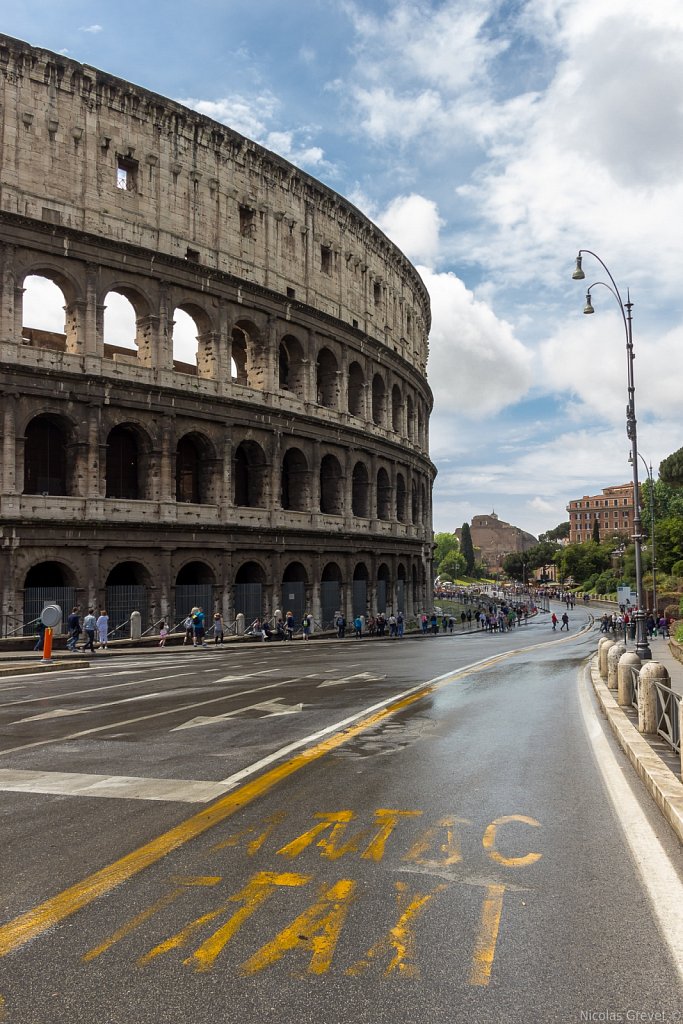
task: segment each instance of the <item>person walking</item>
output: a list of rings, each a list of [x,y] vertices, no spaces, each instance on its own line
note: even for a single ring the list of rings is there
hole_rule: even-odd
[[[344,615],[340,614],[337,619],[336,623],[337,627],[337,631],[338,638],[345,638],[346,622]]]
[[[109,617],[106,610],[102,609],[96,621],[96,625],[98,633],[99,648],[103,649],[107,649],[109,625]]]
[[[305,641],[309,640],[311,632],[312,622],[312,616],[308,613],[306,613],[303,618],[302,624],[303,638]]]
[[[193,644],[193,620],[191,612],[184,620],[183,624],[185,631],[185,636],[182,645]]]
[[[75,652],[77,642],[81,632],[81,628],[79,612],[79,606],[74,606],[67,620],[67,627],[69,634],[66,645],[68,650]]]
[[[191,612],[193,633],[193,645],[196,647],[202,647],[207,646],[204,639],[205,635],[205,615],[201,607],[194,607]]]
[[[362,639],[362,619],[359,615],[354,618],[354,629],[355,635],[357,639]]]
[[[291,610],[286,613],[284,629],[285,629],[285,640],[292,641],[295,630],[295,619]]]
[[[397,615],[397,634],[399,639],[404,636],[404,630],[405,624],[403,612],[399,611]]]
[[[164,648],[166,641],[169,631],[164,621],[160,622],[159,635],[160,638],[158,646]]]
[[[86,635],[86,641],[82,650],[89,650],[95,653],[95,637],[97,621],[92,609],[89,609],[87,614],[84,618],[83,623],[83,628]]]
[[[220,612],[216,612],[213,617],[214,644],[224,644],[224,629],[222,616]]]
[[[569,617],[566,611],[562,615],[562,625],[559,631],[563,631],[565,628],[569,633]]]
[[[553,612],[551,617],[552,627],[553,631],[555,631],[557,627],[558,619],[555,613],[556,612]]]

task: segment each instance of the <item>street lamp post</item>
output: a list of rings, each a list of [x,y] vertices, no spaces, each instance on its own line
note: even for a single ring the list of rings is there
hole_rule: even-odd
[[[636,652],[642,660],[651,659],[652,653],[648,643],[645,616],[642,571],[642,545],[638,467],[637,433],[635,409],[634,358],[632,328],[632,304],[628,291],[626,303],[623,301],[617,285],[608,268],[599,256],[590,250],[580,249],[576,259],[576,266],[571,278],[575,280],[585,280],[585,274],[582,268],[582,258],[585,253],[596,259],[609,278],[610,285],[603,281],[596,281],[588,289],[583,314],[593,314],[594,310],[591,299],[591,290],[598,286],[604,286],[613,296],[619,305],[625,330],[627,356],[628,400],[626,411],[626,434],[631,443],[631,458],[633,474],[633,535],[635,559],[637,606],[634,616],[636,623]]]
[[[638,456],[643,463],[649,482],[649,498],[651,529],[651,553],[653,584],[653,608],[656,619],[657,617],[656,563],[655,532],[655,515],[654,492],[654,482],[651,462],[649,465],[640,452]]]

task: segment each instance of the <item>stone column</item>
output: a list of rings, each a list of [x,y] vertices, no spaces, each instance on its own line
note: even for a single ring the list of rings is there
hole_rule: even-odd
[[[16,310],[19,309],[19,320],[21,320],[21,297],[24,291],[15,287],[14,267],[15,263],[15,249],[13,245],[0,244],[0,339],[20,343],[21,333],[21,322],[17,331],[15,320]]]
[[[82,310],[81,325],[82,336],[79,342],[80,351],[87,357],[101,356],[103,352],[103,331],[98,332],[98,313],[101,308],[103,312],[104,307],[98,307],[97,301],[98,297],[98,279],[99,269],[96,264],[88,263],[86,267],[85,282],[85,302]]]
[[[148,367],[157,367],[158,365],[160,318],[157,314],[136,318],[136,342],[138,350],[137,357],[140,365]]]
[[[650,734],[657,734],[657,697],[655,681],[670,688],[670,678],[666,667],[654,661],[645,661],[640,671],[638,695],[638,728],[641,733]]]
[[[17,493],[16,482],[16,401],[14,396],[7,393],[2,393],[3,419],[2,425],[3,433],[2,449],[3,453],[2,478],[2,494],[7,495],[13,495]]]
[[[173,484],[175,469],[175,417],[171,415],[165,415],[162,421],[161,428],[161,448],[152,454],[159,460],[159,482],[157,499],[163,502],[174,502],[176,497]]]
[[[87,356],[85,348],[86,326],[88,315],[88,304],[86,300],[76,299],[65,307],[65,318],[66,352],[72,354]]]
[[[641,665],[641,659],[634,653],[629,652],[622,655],[619,660],[618,669],[618,694],[617,701],[620,706],[630,706],[632,702],[632,687],[631,682],[632,670],[640,671]]]

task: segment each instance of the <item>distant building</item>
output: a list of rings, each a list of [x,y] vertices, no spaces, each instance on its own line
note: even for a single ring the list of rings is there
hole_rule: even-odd
[[[485,515],[477,515],[472,518],[470,529],[473,544],[481,553],[481,560],[491,570],[501,569],[504,558],[512,553],[525,551],[538,544],[537,538],[519,528],[499,519],[495,512]],[[462,529],[458,528],[455,532],[456,536],[461,540]]]
[[[633,487],[631,483],[604,488],[600,494],[570,501],[567,507],[570,523],[570,543],[578,543],[590,540],[593,535],[594,522],[598,521],[600,537],[603,538],[617,534],[628,536],[633,535]]]

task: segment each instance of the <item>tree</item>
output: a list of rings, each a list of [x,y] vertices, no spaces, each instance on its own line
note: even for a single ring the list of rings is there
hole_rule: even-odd
[[[507,576],[516,581],[521,582],[525,582],[528,576],[529,562],[528,553],[524,552],[512,552],[503,559],[502,566],[503,570]]]
[[[662,461],[659,468],[659,476],[661,481],[675,488],[683,487],[683,447],[679,449]]]
[[[592,535],[592,540],[596,543],[600,543],[600,526],[599,521],[596,517],[593,522]]]
[[[446,555],[441,562],[439,566],[439,576],[448,575],[454,580],[465,575],[466,569],[466,564],[463,556],[460,551],[451,550]]]
[[[469,523],[465,522],[462,527],[460,549],[465,561],[467,575],[472,576],[474,572],[475,564],[475,556]]]
[[[560,524],[555,528],[539,535],[539,542],[550,541],[559,541],[568,538],[570,534],[570,522],[568,521]]]
[[[434,538],[435,546],[433,557],[433,567],[435,576],[440,574],[443,570],[443,561],[452,553],[459,553],[460,547],[456,534],[443,532],[435,534]]]

